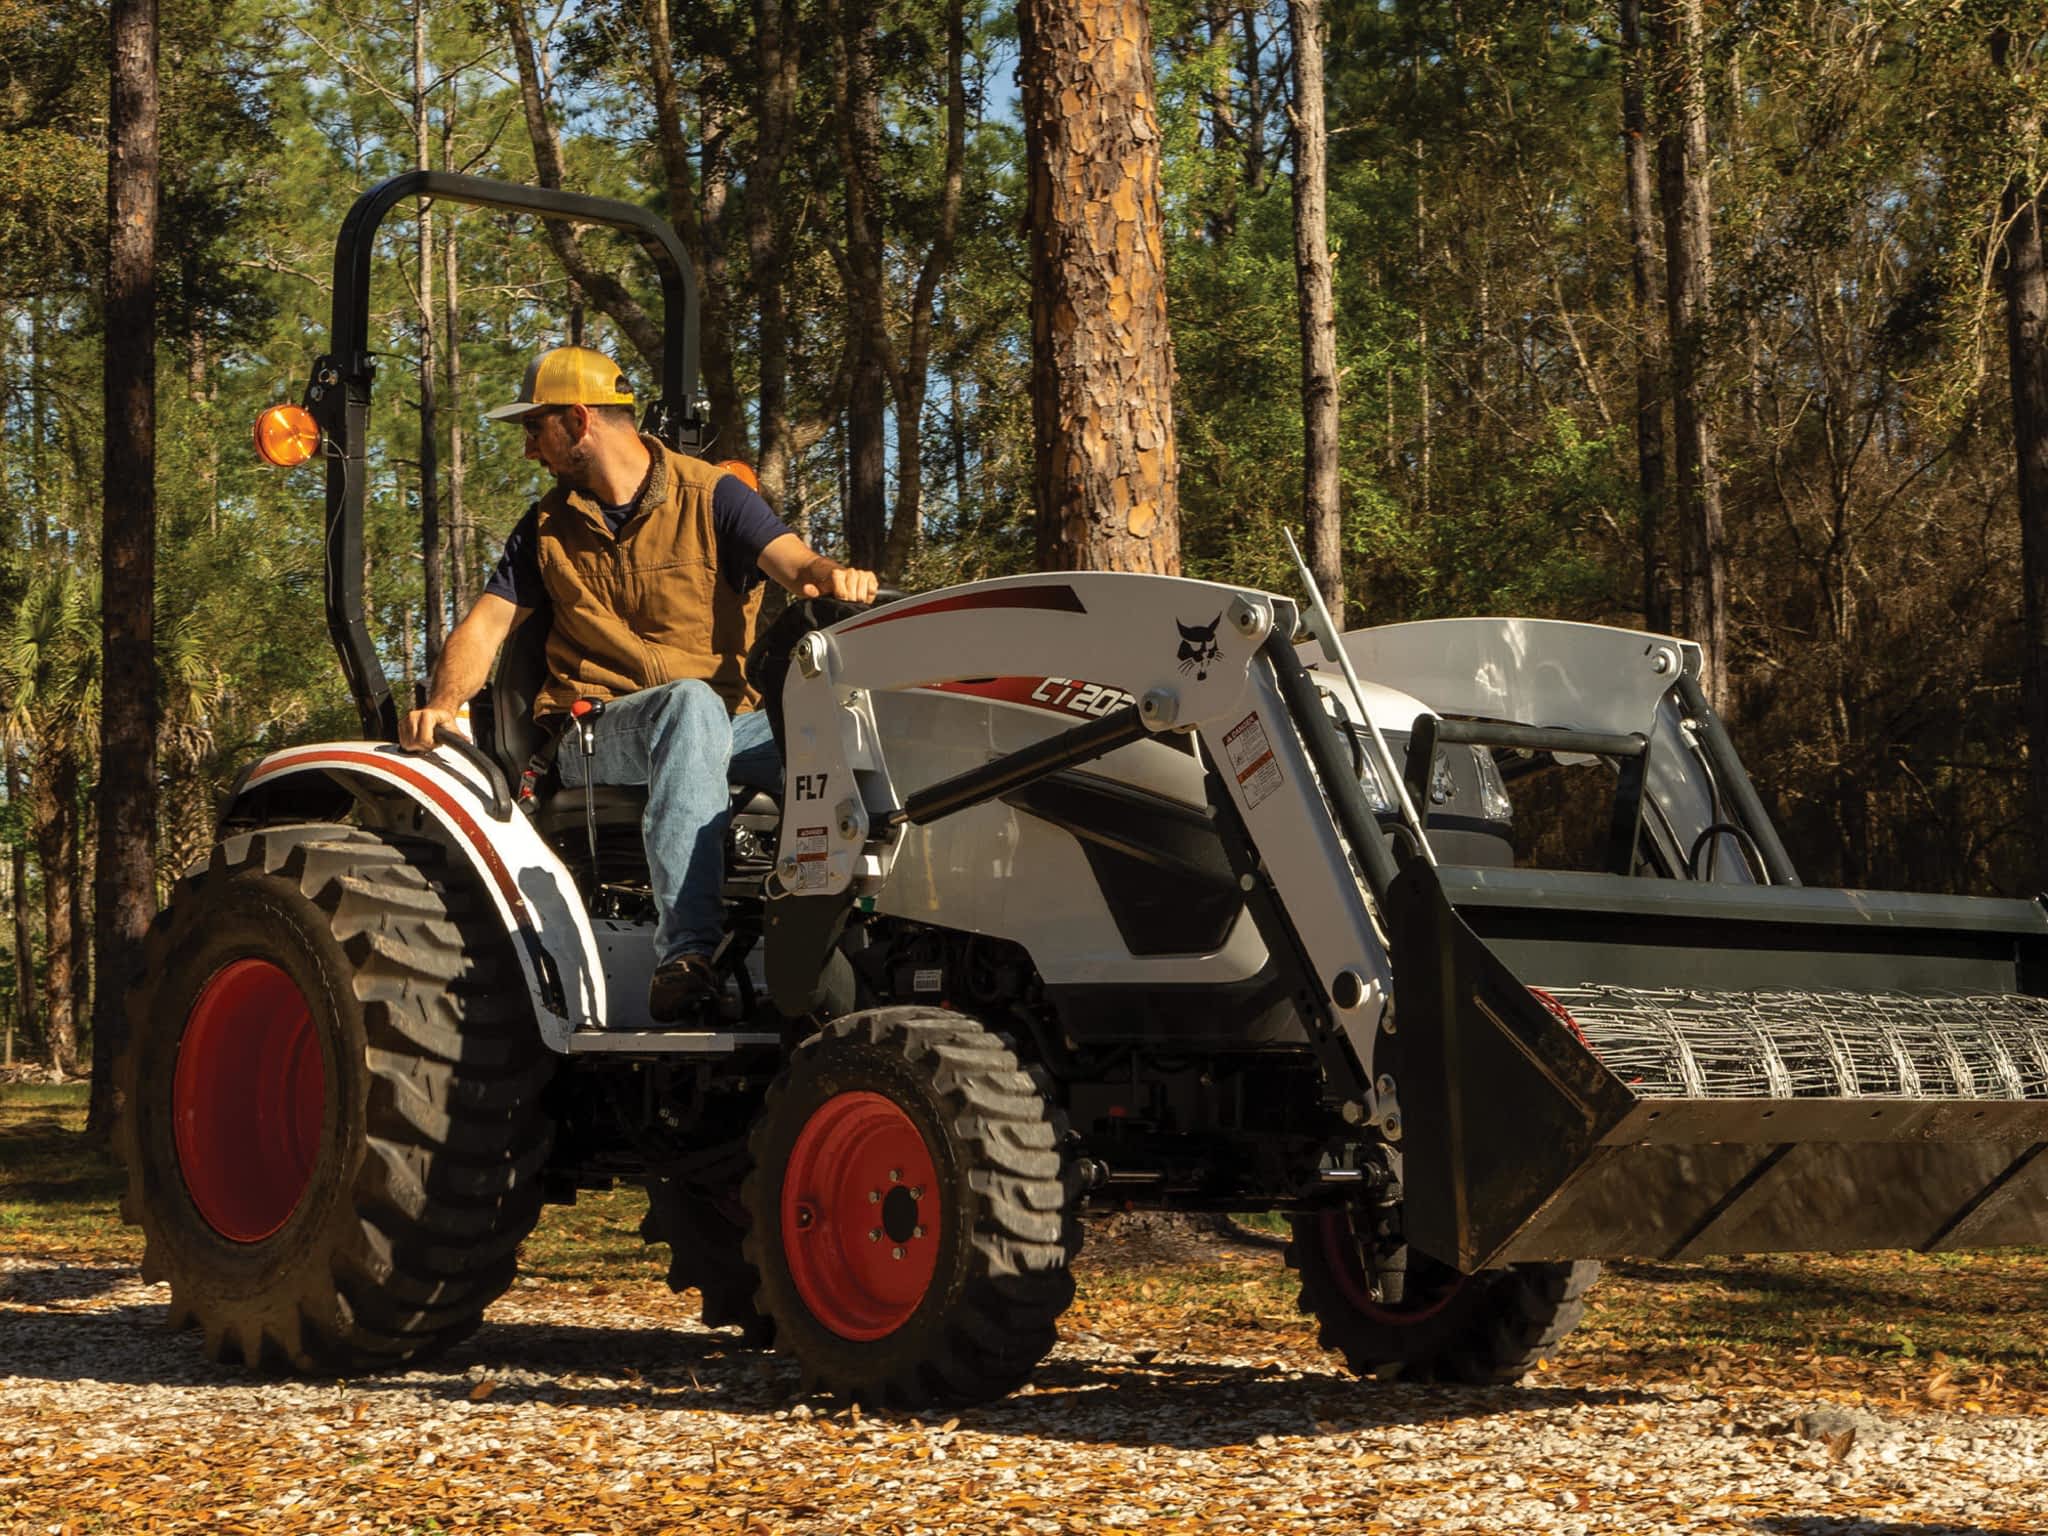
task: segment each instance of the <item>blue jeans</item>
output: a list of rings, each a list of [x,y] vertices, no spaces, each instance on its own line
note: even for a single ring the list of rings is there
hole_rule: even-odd
[[[610,701],[595,726],[594,776],[599,785],[648,786],[642,825],[653,893],[660,915],[656,936],[657,964],[682,955],[710,955],[722,938],[721,888],[731,782],[779,793],[784,774],[765,710],[730,717],[720,697],[706,682],[681,679]],[[573,789],[585,784],[585,760],[573,724],[562,741],[555,761],[562,782]]]

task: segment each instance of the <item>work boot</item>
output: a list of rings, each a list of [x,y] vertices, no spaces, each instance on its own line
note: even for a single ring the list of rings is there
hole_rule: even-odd
[[[700,1023],[714,1011],[719,991],[718,978],[706,956],[687,954],[662,962],[655,970],[650,981],[649,1012],[657,1023]]]

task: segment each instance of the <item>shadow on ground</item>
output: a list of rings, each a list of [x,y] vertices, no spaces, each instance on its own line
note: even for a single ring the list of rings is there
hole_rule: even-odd
[[[1249,1443],[1261,1435],[1328,1436],[1488,1414],[1567,1411],[1580,1406],[1654,1400],[1658,1394],[1549,1386],[1478,1389],[1361,1382],[1334,1370],[1302,1371],[1189,1359],[1099,1360],[1056,1357],[1039,1366],[1029,1392],[961,1410],[926,1410],[924,1422],[955,1417],[973,1429],[1091,1444],[1165,1445],[1188,1450]],[[474,1336],[412,1371],[347,1380],[347,1390],[371,1399],[391,1392],[452,1401],[468,1399],[488,1377],[493,1401],[592,1409],[703,1410],[766,1415],[804,1404],[815,1414],[835,1412],[840,1403],[803,1394],[798,1367],[785,1357],[742,1349],[735,1335],[690,1325],[590,1325],[510,1319],[487,1322]],[[0,1327],[9,1339],[3,1371],[18,1379],[245,1390],[275,1383],[275,1377],[205,1361],[196,1333],[169,1330],[162,1303],[153,1299],[109,1306],[79,1305],[135,1281],[133,1269],[49,1266],[0,1275]]]

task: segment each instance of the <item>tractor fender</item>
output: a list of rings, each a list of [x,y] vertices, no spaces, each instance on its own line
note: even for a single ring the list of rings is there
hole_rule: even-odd
[[[222,816],[222,827],[331,813],[335,801],[404,797],[442,828],[449,844],[469,862],[514,942],[544,1044],[564,1054],[574,1030],[601,1027],[606,1014],[605,979],[595,938],[570,872],[516,805],[504,820],[492,814],[493,791],[478,768],[449,752],[408,753],[385,741],[325,742],[279,750],[252,763],[236,783]]]

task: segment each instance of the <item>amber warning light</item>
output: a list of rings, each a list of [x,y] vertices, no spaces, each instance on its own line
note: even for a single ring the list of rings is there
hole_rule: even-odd
[[[257,418],[254,428],[255,447],[264,461],[280,467],[291,467],[304,463],[318,450],[321,438],[320,430],[310,413],[302,406],[288,403],[271,406]]]

